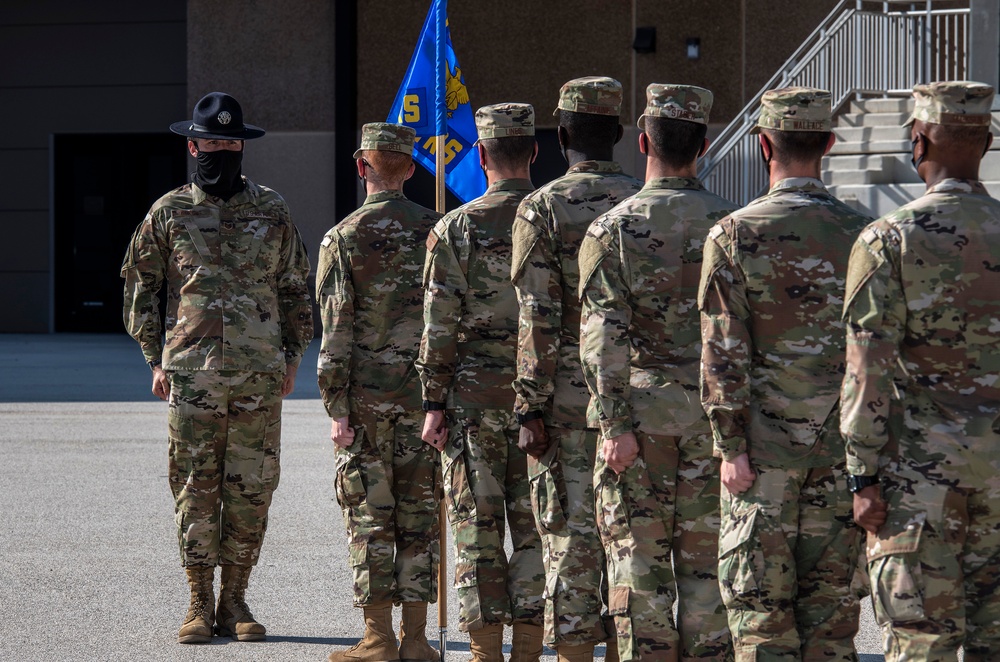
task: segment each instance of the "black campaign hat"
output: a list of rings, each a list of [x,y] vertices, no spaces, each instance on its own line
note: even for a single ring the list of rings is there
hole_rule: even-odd
[[[170,127],[171,132],[191,138],[232,140],[237,139],[241,140],[258,138],[266,134],[262,128],[244,123],[242,109],[238,101],[230,95],[219,92],[211,92],[198,101],[193,111],[192,120],[173,123]]]

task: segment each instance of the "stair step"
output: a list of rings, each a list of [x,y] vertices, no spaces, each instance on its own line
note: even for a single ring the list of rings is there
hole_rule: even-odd
[[[901,127],[911,115],[907,112],[877,113],[865,112],[863,113],[852,113],[841,116],[837,119],[837,126],[842,127],[890,126],[897,127]]]
[[[887,98],[872,98],[852,101],[850,107],[850,113],[907,113],[911,112],[912,106],[912,98],[908,97],[891,97]]]
[[[896,125],[892,126],[834,127],[838,142],[873,142],[891,140],[909,140],[909,128]]]
[[[830,155],[862,154],[909,153],[911,145],[908,138],[892,140],[858,141],[840,141],[836,142],[830,151]]]

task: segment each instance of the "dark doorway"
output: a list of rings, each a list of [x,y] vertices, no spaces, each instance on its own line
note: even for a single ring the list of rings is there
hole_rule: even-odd
[[[154,201],[170,190],[187,182],[188,178],[184,138],[170,134],[63,134],[53,136],[54,299],[55,331],[60,332],[122,332],[122,283],[120,269],[128,242]]]

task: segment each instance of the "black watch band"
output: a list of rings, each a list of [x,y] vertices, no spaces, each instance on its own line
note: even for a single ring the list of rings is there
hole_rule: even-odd
[[[162,359],[155,359],[146,362],[151,371],[158,367],[162,365]]]
[[[422,403],[422,410],[426,412],[429,411],[442,411],[446,409],[446,403],[435,402],[423,400]]]
[[[535,411],[530,411],[524,414],[515,413],[515,418],[519,424],[523,424],[530,421],[540,419],[543,417],[543,412],[537,410]]]
[[[867,487],[878,484],[880,481],[878,475],[868,476],[863,476],[849,475],[847,481],[849,491],[853,494]]]

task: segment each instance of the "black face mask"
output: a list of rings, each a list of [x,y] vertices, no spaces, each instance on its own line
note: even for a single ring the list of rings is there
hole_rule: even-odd
[[[245,185],[241,176],[243,151],[221,150],[211,152],[199,151],[197,155],[197,171],[194,175],[194,182],[203,190],[211,195],[227,200],[244,189]]]
[[[771,162],[772,158],[768,158],[762,145],[758,142],[760,157],[765,166],[768,175],[770,175],[771,166]],[[773,151],[773,145],[772,148]]]

